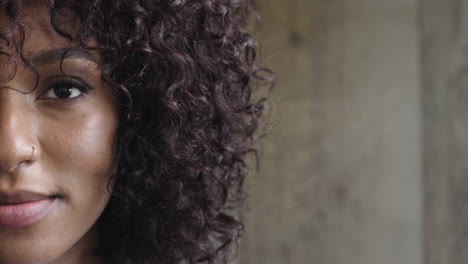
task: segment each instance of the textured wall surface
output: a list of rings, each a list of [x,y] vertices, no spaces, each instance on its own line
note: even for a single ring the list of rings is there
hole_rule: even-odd
[[[468,108],[468,1],[456,0],[445,1],[431,0],[421,1],[421,15],[423,24],[422,45],[422,72],[424,103],[424,147],[426,199],[426,242],[426,254],[427,264],[449,264],[468,263]]]
[[[275,108],[273,133],[266,141],[261,171],[250,180],[249,212],[245,217],[247,233],[240,264],[396,264],[420,264],[424,262],[423,172],[420,58],[420,9],[416,0],[263,0],[261,6],[263,22],[258,30],[263,50],[262,59],[277,73],[277,83],[272,99]]]

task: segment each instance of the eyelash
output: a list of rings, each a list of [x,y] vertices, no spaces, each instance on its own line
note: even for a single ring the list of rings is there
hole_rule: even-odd
[[[89,91],[94,89],[83,80],[80,80],[82,79],[77,77],[63,76],[58,76],[56,77],[52,77],[52,79],[55,79],[40,96],[39,99],[46,100],[52,100],[57,101],[61,103],[72,103],[80,99],[84,95],[88,93]],[[72,98],[49,98],[45,97],[46,94],[52,89],[53,89],[58,86],[67,86],[72,87],[78,89],[81,93],[80,95]]]

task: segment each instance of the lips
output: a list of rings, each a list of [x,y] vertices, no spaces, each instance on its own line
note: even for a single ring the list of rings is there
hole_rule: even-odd
[[[16,192],[8,194],[4,192],[0,192],[0,228],[19,228],[31,225],[39,221],[49,214],[56,202],[57,198],[56,196],[49,196],[49,195],[31,192]]]
[[[0,205],[18,204],[25,203],[33,202],[45,199],[50,197],[49,195],[37,193],[29,192],[16,192],[9,194],[8,194],[4,192],[0,192]]]

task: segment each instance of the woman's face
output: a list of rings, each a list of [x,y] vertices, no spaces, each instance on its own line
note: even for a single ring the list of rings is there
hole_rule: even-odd
[[[13,66],[6,58],[0,58],[0,150],[0,264],[58,263],[92,263],[81,259],[96,241],[95,223],[107,204],[110,194],[106,188],[109,178],[115,170],[113,157],[118,121],[117,105],[101,77],[98,55],[75,49],[67,40],[55,33],[50,24],[46,10],[39,7],[25,9],[26,26],[25,57],[32,62],[40,77],[38,88],[27,94],[21,93],[31,91],[35,83],[35,75],[21,63],[18,57],[17,73],[10,79]],[[72,48],[62,63],[63,73],[60,68],[60,62],[65,48]],[[68,22],[68,30],[73,30],[73,20]],[[0,25],[6,25],[5,18],[0,17]],[[12,49],[6,51],[17,56]]]

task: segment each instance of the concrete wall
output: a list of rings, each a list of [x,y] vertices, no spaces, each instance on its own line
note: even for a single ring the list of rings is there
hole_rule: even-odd
[[[424,156],[425,210],[425,240],[427,264],[449,264],[468,263],[468,85],[468,1],[456,0],[445,1],[431,0],[421,1],[422,35],[421,33],[422,60],[421,64],[423,85]]]
[[[415,0],[262,0],[261,5],[262,23],[258,29],[258,36],[261,40],[263,61],[277,73],[277,84],[272,97],[275,128],[265,143],[265,151],[260,172],[250,179],[249,212],[246,216],[246,237],[240,264],[396,264],[425,264],[425,217],[424,146],[421,68],[421,3]],[[430,263],[462,263],[466,262],[435,262]]]

